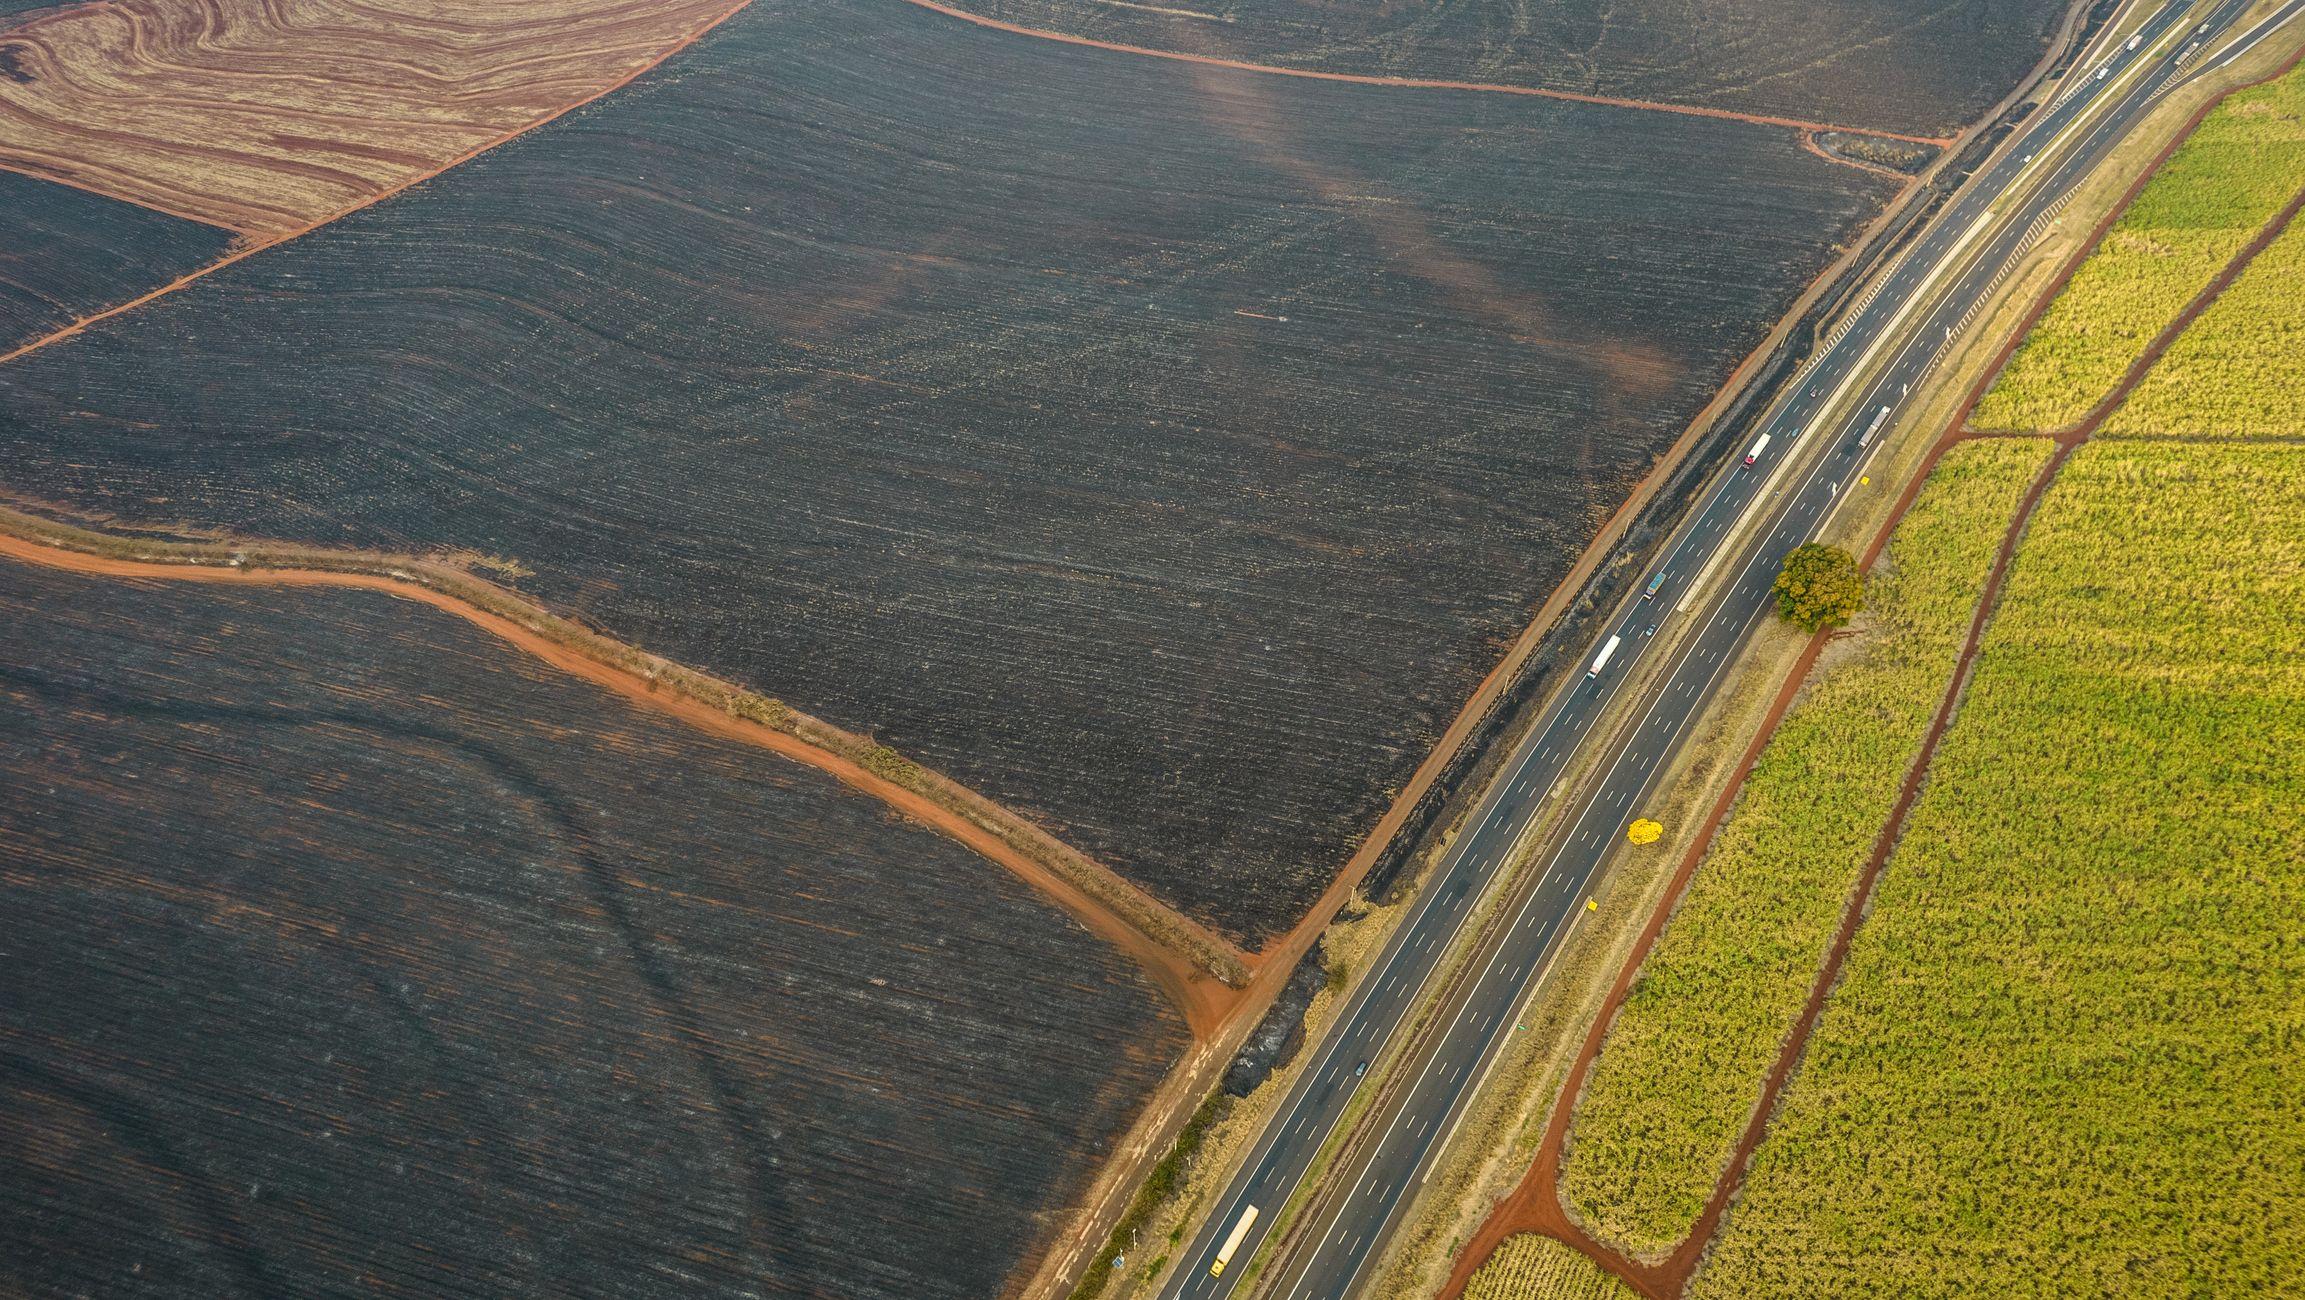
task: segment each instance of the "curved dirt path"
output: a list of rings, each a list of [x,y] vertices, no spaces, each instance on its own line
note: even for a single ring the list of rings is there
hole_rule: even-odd
[[[1663,1300],[1682,1294],[1766,1131],[1778,1097],[1798,1062],[1843,964],[1879,874],[1892,855],[1941,737],[1959,706],[1971,665],[2019,540],[2041,496],[2079,440],[2064,441],[2036,475],[2005,531],[1946,690],[1853,890],[1801,1013],[1780,1046],[1751,1116],[1693,1228],[1665,1258],[1638,1260],[1598,1241],[1569,1215],[1559,1190],[1558,1174],[1574,1107],[1617,1011],[1758,759],[1804,686],[1822,650],[1837,634],[1828,630],[1812,637],[1773,700],[1757,734],[1710,810],[1623,966],[1563,1083],[1530,1171],[1463,1250],[1440,1297],[1453,1300],[1508,1236],[1532,1230],[1565,1242],[1643,1295]],[[1868,548],[1862,564],[1870,570],[1916,494],[1908,493]],[[1914,484],[1924,481],[1947,450],[1966,438],[1957,432],[1939,439],[1915,474]]]
[[[960,842],[1025,881],[1074,918],[1136,960],[1156,986],[1177,1006],[1197,1042],[1213,1037],[1244,998],[1245,991],[1228,986],[1192,960],[1160,942],[1081,887],[975,821],[836,752],[760,722],[740,718],[693,695],[550,638],[536,628],[405,577],[377,573],[126,559],[69,549],[0,530],[0,557],[95,577],[282,587],[333,587],[376,591],[425,604],[463,619],[561,671],[607,689],[640,706],[673,717],[707,734],[764,748],[815,768]],[[1178,915],[1175,922],[1196,932],[1200,927]]]
[[[1957,137],[1927,137],[1776,116],[1501,83],[1343,73],[1289,67],[1112,42],[1017,24],[963,10],[934,0],[904,0],[912,5],[982,27],[1014,35],[1093,49],[1244,72],[1377,87],[1444,90],[1511,95],[1729,121],[1801,131],[1823,131],[1896,140],[1945,148]],[[1830,160],[1863,169],[1863,164],[1822,154]]]
[[[1855,887],[1803,1011],[1781,1046],[1750,1120],[1691,1232],[1661,1261],[1638,1261],[1598,1241],[1568,1214],[1558,1188],[1558,1173],[1574,1106],[1615,1013],[1743,784],[1833,634],[1821,633],[1805,647],[1631,952],[1565,1080],[1530,1171],[1461,1251],[1439,1300],[1458,1300],[1471,1277],[1512,1234],[1535,1231],[1571,1246],[1644,1296],[1668,1300],[1683,1294],[1774,1115],[1776,1101],[1797,1066],[1846,957],[1879,875],[1893,854],[1943,734],[1959,709],[1977,652],[2019,542],[2045,492],[2070,456],[2094,435],[2183,333],[2305,210],[2304,187],[2167,323],[2084,418],[2066,429],[2034,432],[1971,431],[1966,420],[2019,345],[2167,159],[2215,107],[2242,85],[2202,107],[2144,171],[2040,295],[1964,399],[1957,415],[1912,475],[1860,561],[1870,571],[1942,456],[1955,444],[1976,438],[2052,438],[2058,446],[2022,499],[2003,536],[1943,697]],[[2305,59],[2303,52],[2263,81],[2282,75]]]

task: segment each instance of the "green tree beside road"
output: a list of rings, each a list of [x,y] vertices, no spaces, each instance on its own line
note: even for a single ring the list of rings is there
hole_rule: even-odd
[[[1853,556],[1839,548],[1817,543],[1805,543],[1788,554],[1773,589],[1781,617],[1808,632],[1845,625],[1864,605],[1864,579]]]

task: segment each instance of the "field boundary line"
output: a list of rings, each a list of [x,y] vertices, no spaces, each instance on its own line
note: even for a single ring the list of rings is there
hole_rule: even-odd
[[[1819,131],[1894,140],[1946,149],[1960,136],[1933,137],[1723,109],[1502,83],[1346,73],[1299,68],[1121,43],[1017,24],[964,10],[935,0],[903,0],[909,4],[977,26],[1018,36],[1109,52],[1174,61],[1234,71],[1393,89],[1422,89],[1512,95],[1599,106],[1721,120],[1801,131]],[[1833,161],[1869,171],[1864,165],[1834,157]]]
[[[2142,169],[2133,183],[2111,204],[2105,216],[2068,257],[2066,265],[2045,285],[1988,366],[1982,370],[1962,402],[1953,428],[1967,435],[2007,433],[2013,436],[2062,436],[2088,425],[2087,418],[2066,430],[1985,430],[1968,426],[1971,414],[2058,297],[2178,149],[2195,134],[2205,119],[2233,96],[2275,81],[2305,64],[2305,45],[2262,76],[2234,85],[2199,106],[2176,131],[2167,144]],[[2157,358],[2156,344],[2165,349],[2166,344],[2158,337],[2146,350]],[[2189,323],[2191,304],[2177,319]]]
[[[1970,414],[2034,326],[2144,188],[2211,112],[2233,95],[2287,74],[2305,60],[2303,48],[2272,72],[2227,90],[2203,104],[2146,166],[2026,312],[1913,474],[1859,562],[1870,571],[1946,451],[1969,440],[2039,438],[2058,444],[2015,512],[1972,618],[1972,627],[1935,718],[1850,901],[1801,1017],[1782,1046],[1744,1134],[1691,1233],[1666,1258],[1651,1265],[1635,1261],[1601,1243],[1568,1216],[1558,1190],[1558,1172],[1570,1116],[1611,1020],[1724,818],[1834,633],[1818,633],[1789,671],[1758,733],[1739,762],[1640,936],[1558,1095],[1535,1159],[1521,1185],[1499,1205],[1460,1254],[1442,1298],[1456,1295],[1510,1234],[1533,1231],[1564,1242],[1643,1296],[1667,1300],[1682,1294],[1773,1114],[1775,1102],[1803,1051],[1870,897],[1973,669],[1973,661],[2023,530],[2063,464],[2119,406],[2176,339],[2305,208],[2305,188],[2153,339],[2090,418],[2061,431],[1977,431],[1966,426]]]
[[[738,0],[653,57],[607,85],[465,151],[446,162],[299,227],[260,238],[180,277],[131,299],[78,318],[65,325],[0,354],[1,366],[169,295],[265,251],[304,236],[428,182],[499,147],[620,90],[687,49],[747,7],[752,0]],[[184,220],[183,215],[115,195],[103,196]],[[54,178],[20,171],[46,181]],[[88,192],[104,194],[85,186],[78,187]],[[203,221],[214,228],[233,229]]]
[[[338,586],[383,591],[454,614],[553,666],[715,735],[752,743],[814,767],[964,844],[1014,874],[1137,961],[1184,1017],[1196,1040],[1209,1038],[1238,1002],[1250,963],[1238,950],[1019,815],[970,789],[889,749],[769,698],[595,632],[448,561],[396,554],[232,541],[193,543],[150,541],[75,527],[0,505],[0,556],[91,576],[287,586]]]
[[[2011,430],[1981,430],[1962,427],[1966,436],[2036,436],[2083,440],[2093,436],[2124,404],[2182,334],[2227,291],[2263,251],[2286,232],[2305,208],[2305,183],[2261,228],[2129,362],[2118,382],[2077,421],[2061,429],[2037,431]]]
[[[51,175],[37,171],[8,159],[0,159],[0,171],[76,190],[112,201],[159,213],[176,219],[226,232],[238,238],[248,238],[246,231],[211,217],[176,210],[163,204],[142,199],[129,199],[102,189],[75,178]]]
[[[1973,610],[1966,638],[1919,749],[1906,770],[1896,800],[1881,827],[1860,875],[1844,905],[1842,916],[1800,1014],[1785,1037],[1727,1166],[1721,1172],[1697,1221],[1669,1259],[1676,1295],[1685,1290],[1742,1181],[1751,1157],[1767,1133],[1778,1102],[1806,1052],[1814,1027],[1839,979],[1849,948],[1866,918],[1873,893],[1899,843],[1943,737],[1963,703],[1978,649],[1990,624],[2015,553],[2039,503],[2078,444],[2059,440],[2012,514]],[[1933,472],[1944,453],[1965,439],[1954,437],[1933,449],[1923,475]],[[1868,554],[1867,569],[1904,515],[1884,526]]]
[[[1854,886],[1820,972],[1768,1075],[1747,1127],[1691,1231],[1664,1257],[1652,1261],[1633,1258],[1602,1242],[1569,1215],[1558,1189],[1558,1173],[1574,1108],[1623,1001],[1764,752],[1803,691],[1823,649],[1844,633],[1830,629],[1813,634],[1782,682],[1759,727],[1705,817],[1618,974],[1561,1085],[1536,1155],[1521,1185],[1502,1202],[1461,1253],[1441,1297],[1455,1297],[1508,1236],[1532,1231],[1562,1241],[1643,1296],[1664,1300],[1682,1295],[1772,1114],[1775,1101],[1807,1041],[1807,1032],[1823,1005],[1905,813],[1922,780],[1969,664],[2016,535],[2067,452],[2062,445],[2037,474],[2014,515],[1972,617],[1969,639],[1949,679],[1946,695],[1876,842],[1874,855]],[[1918,493],[1903,499],[1880,528],[1862,563],[1869,571]],[[1925,482],[1947,450],[1967,438],[1953,431],[1939,438],[1914,473],[1914,482]]]

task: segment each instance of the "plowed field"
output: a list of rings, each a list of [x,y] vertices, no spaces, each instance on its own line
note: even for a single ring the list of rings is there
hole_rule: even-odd
[[[951,772],[1237,935],[1260,936],[1297,920],[1573,556],[1801,287],[1886,197],[1890,182],[1815,157],[1784,129],[1533,99],[1287,80],[1028,40],[884,0],[761,1],[634,86],[392,199],[0,370],[0,484],[88,509],[324,542],[467,547],[527,564],[529,588],[655,650],[740,678]]]
[[[701,735],[522,658],[444,613],[368,593],[167,587],[0,566],[0,1111],[0,1293],[32,1295],[788,1295],[991,1296],[1085,1181],[1183,1041],[1182,1028],[1123,958],[989,863],[780,757]]]
[[[1994,105],[2041,58],[2067,6],[2054,0],[1696,0],[1631,0],[1327,0],[1181,0],[1157,4],[1118,4],[1108,0],[946,0],[958,7],[1013,23],[1128,44],[1333,72],[1485,81],[1839,122],[1846,125],[1926,135],[1951,135]]]
[[[0,352],[160,286],[224,253],[232,237],[230,231],[173,217],[52,182],[0,170]]]
[[[110,0],[28,15],[0,34],[0,164],[256,235],[296,229],[446,164],[469,151],[607,89],[650,64],[732,7],[737,0],[486,0]]]

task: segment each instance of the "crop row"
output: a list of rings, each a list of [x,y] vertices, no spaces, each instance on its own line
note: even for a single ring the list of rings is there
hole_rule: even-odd
[[[0,562],[0,854],[10,938],[0,1017],[0,1147],[19,1154],[0,1183],[13,1283],[35,1294],[781,1294],[912,1297],[992,1295],[1091,1175],[1184,1041],[1182,1027],[1123,955],[956,842],[887,816],[883,805],[757,747],[710,737],[514,653],[459,619],[369,592],[118,583]]]
[[[2174,343],[2103,427],[2103,433],[2122,435],[2199,435],[2252,438],[2297,438],[2305,426],[2305,342],[2305,320],[2300,319],[2297,300],[2305,285],[2305,222],[2293,221]]]
[[[2238,93],[2224,101],[2163,164],[2036,325],[1970,419],[1975,428],[1995,430],[2055,430],[2075,424],[2109,393],[2147,345],[2305,184],[2305,67],[2268,84]]]
[[[0,354],[78,319],[140,295],[223,254],[232,238],[230,231],[171,216],[53,182],[0,170],[0,307]]]
[[[1876,577],[1856,657],[1826,669],[1770,739],[1727,821],[1624,1002],[1575,1112],[1561,1176],[1563,1195],[1591,1232],[1634,1254],[1657,1253],[1687,1235],[1733,1151],[1770,1065],[1808,994],[1827,946],[1946,685],[2008,518],[2051,449],[2045,440],[1964,443],[1947,453],[1901,526]]]
[[[1633,1292],[1577,1250],[1553,1238],[1524,1232],[1508,1238],[1467,1284],[1464,1300],[1629,1300]]]
[[[1956,6],[1916,6],[1896,0],[1720,0],[1702,5],[1663,0],[1454,0],[1450,3],[1307,4],[1300,0],[1190,0],[1174,5],[1115,4],[1107,0],[944,0],[965,9],[1007,21],[1118,42],[1336,73],[1476,80],[1813,119],[1902,132],[1953,135],[2010,90],[2042,53],[2065,8],[2053,0],[1976,0]]]
[[[1972,686],[1780,1112],[1694,1295],[2278,1295],[2305,1289],[2295,1229],[2305,1221],[2305,1128],[2296,1121],[2305,1086],[2305,869],[2297,812],[2305,806],[2305,456],[2295,447],[2108,442],[2085,448],[2069,463],[2032,524],[1981,653]]]
[[[753,688],[949,774],[1229,935],[1254,943],[1299,921],[1577,554],[1804,284],[1893,190],[1885,180],[1817,159],[1780,129],[1509,96],[1396,91],[1233,73],[1019,38],[885,0],[749,6],[651,76],[392,199],[261,253],[12,366],[0,391],[0,479],[11,491],[123,520],[190,523],[283,542],[510,556],[534,571],[521,589],[628,642]]]

